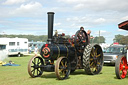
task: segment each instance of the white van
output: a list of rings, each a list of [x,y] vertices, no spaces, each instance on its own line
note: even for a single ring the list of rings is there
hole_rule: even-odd
[[[0,44],[2,48],[2,45],[6,45],[4,46],[3,46],[6,50],[8,55],[16,55],[20,56],[28,53],[28,39],[26,38],[0,38]]]

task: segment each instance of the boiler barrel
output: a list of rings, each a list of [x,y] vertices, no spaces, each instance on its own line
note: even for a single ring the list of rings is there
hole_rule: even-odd
[[[75,56],[75,51],[73,47],[68,47],[65,45],[57,44],[59,45],[53,44],[49,45],[51,44],[46,44],[42,47],[41,51],[41,55],[44,59],[49,60],[55,60],[60,57],[70,57],[68,56],[72,57],[70,56]],[[71,48],[72,48],[72,49],[71,50]]]

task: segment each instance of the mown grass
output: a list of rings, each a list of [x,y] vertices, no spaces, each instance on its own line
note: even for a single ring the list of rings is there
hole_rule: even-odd
[[[27,70],[27,66],[29,61],[32,56],[25,56],[21,57],[9,57],[8,61],[9,60],[11,60],[17,64],[20,64],[20,66],[0,66],[0,85],[128,85],[128,77],[127,77],[124,79],[120,80],[116,78],[115,71],[115,67],[113,66],[103,66],[103,68],[102,72],[98,75],[89,75],[85,74],[84,70],[77,70],[72,74],[70,75],[68,79],[64,80],[58,80],[56,77],[56,76],[54,72],[44,72],[42,76],[37,78],[31,78],[28,73]]]

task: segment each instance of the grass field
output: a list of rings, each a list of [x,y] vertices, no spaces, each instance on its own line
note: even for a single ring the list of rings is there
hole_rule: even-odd
[[[57,80],[56,76],[54,72],[44,72],[42,76],[37,78],[31,78],[28,73],[27,70],[27,66],[29,61],[32,56],[25,56],[21,57],[8,57],[10,58],[7,60],[11,60],[17,64],[20,64],[20,66],[0,66],[0,85],[128,85],[128,77],[124,78],[126,79],[121,80],[117,79],[115,73],[115,67],[113,66],[104,66],[101,73],[98,75],[89,75],[85,74],[84,70],[77,70],[72,74],[70,75],[68,79],[64,80]]]

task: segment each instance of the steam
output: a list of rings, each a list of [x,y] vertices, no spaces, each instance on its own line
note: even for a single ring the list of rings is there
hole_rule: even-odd
[[[2,61],[8,58],[7,52],[4,50],[0,50],[0,61]]]

